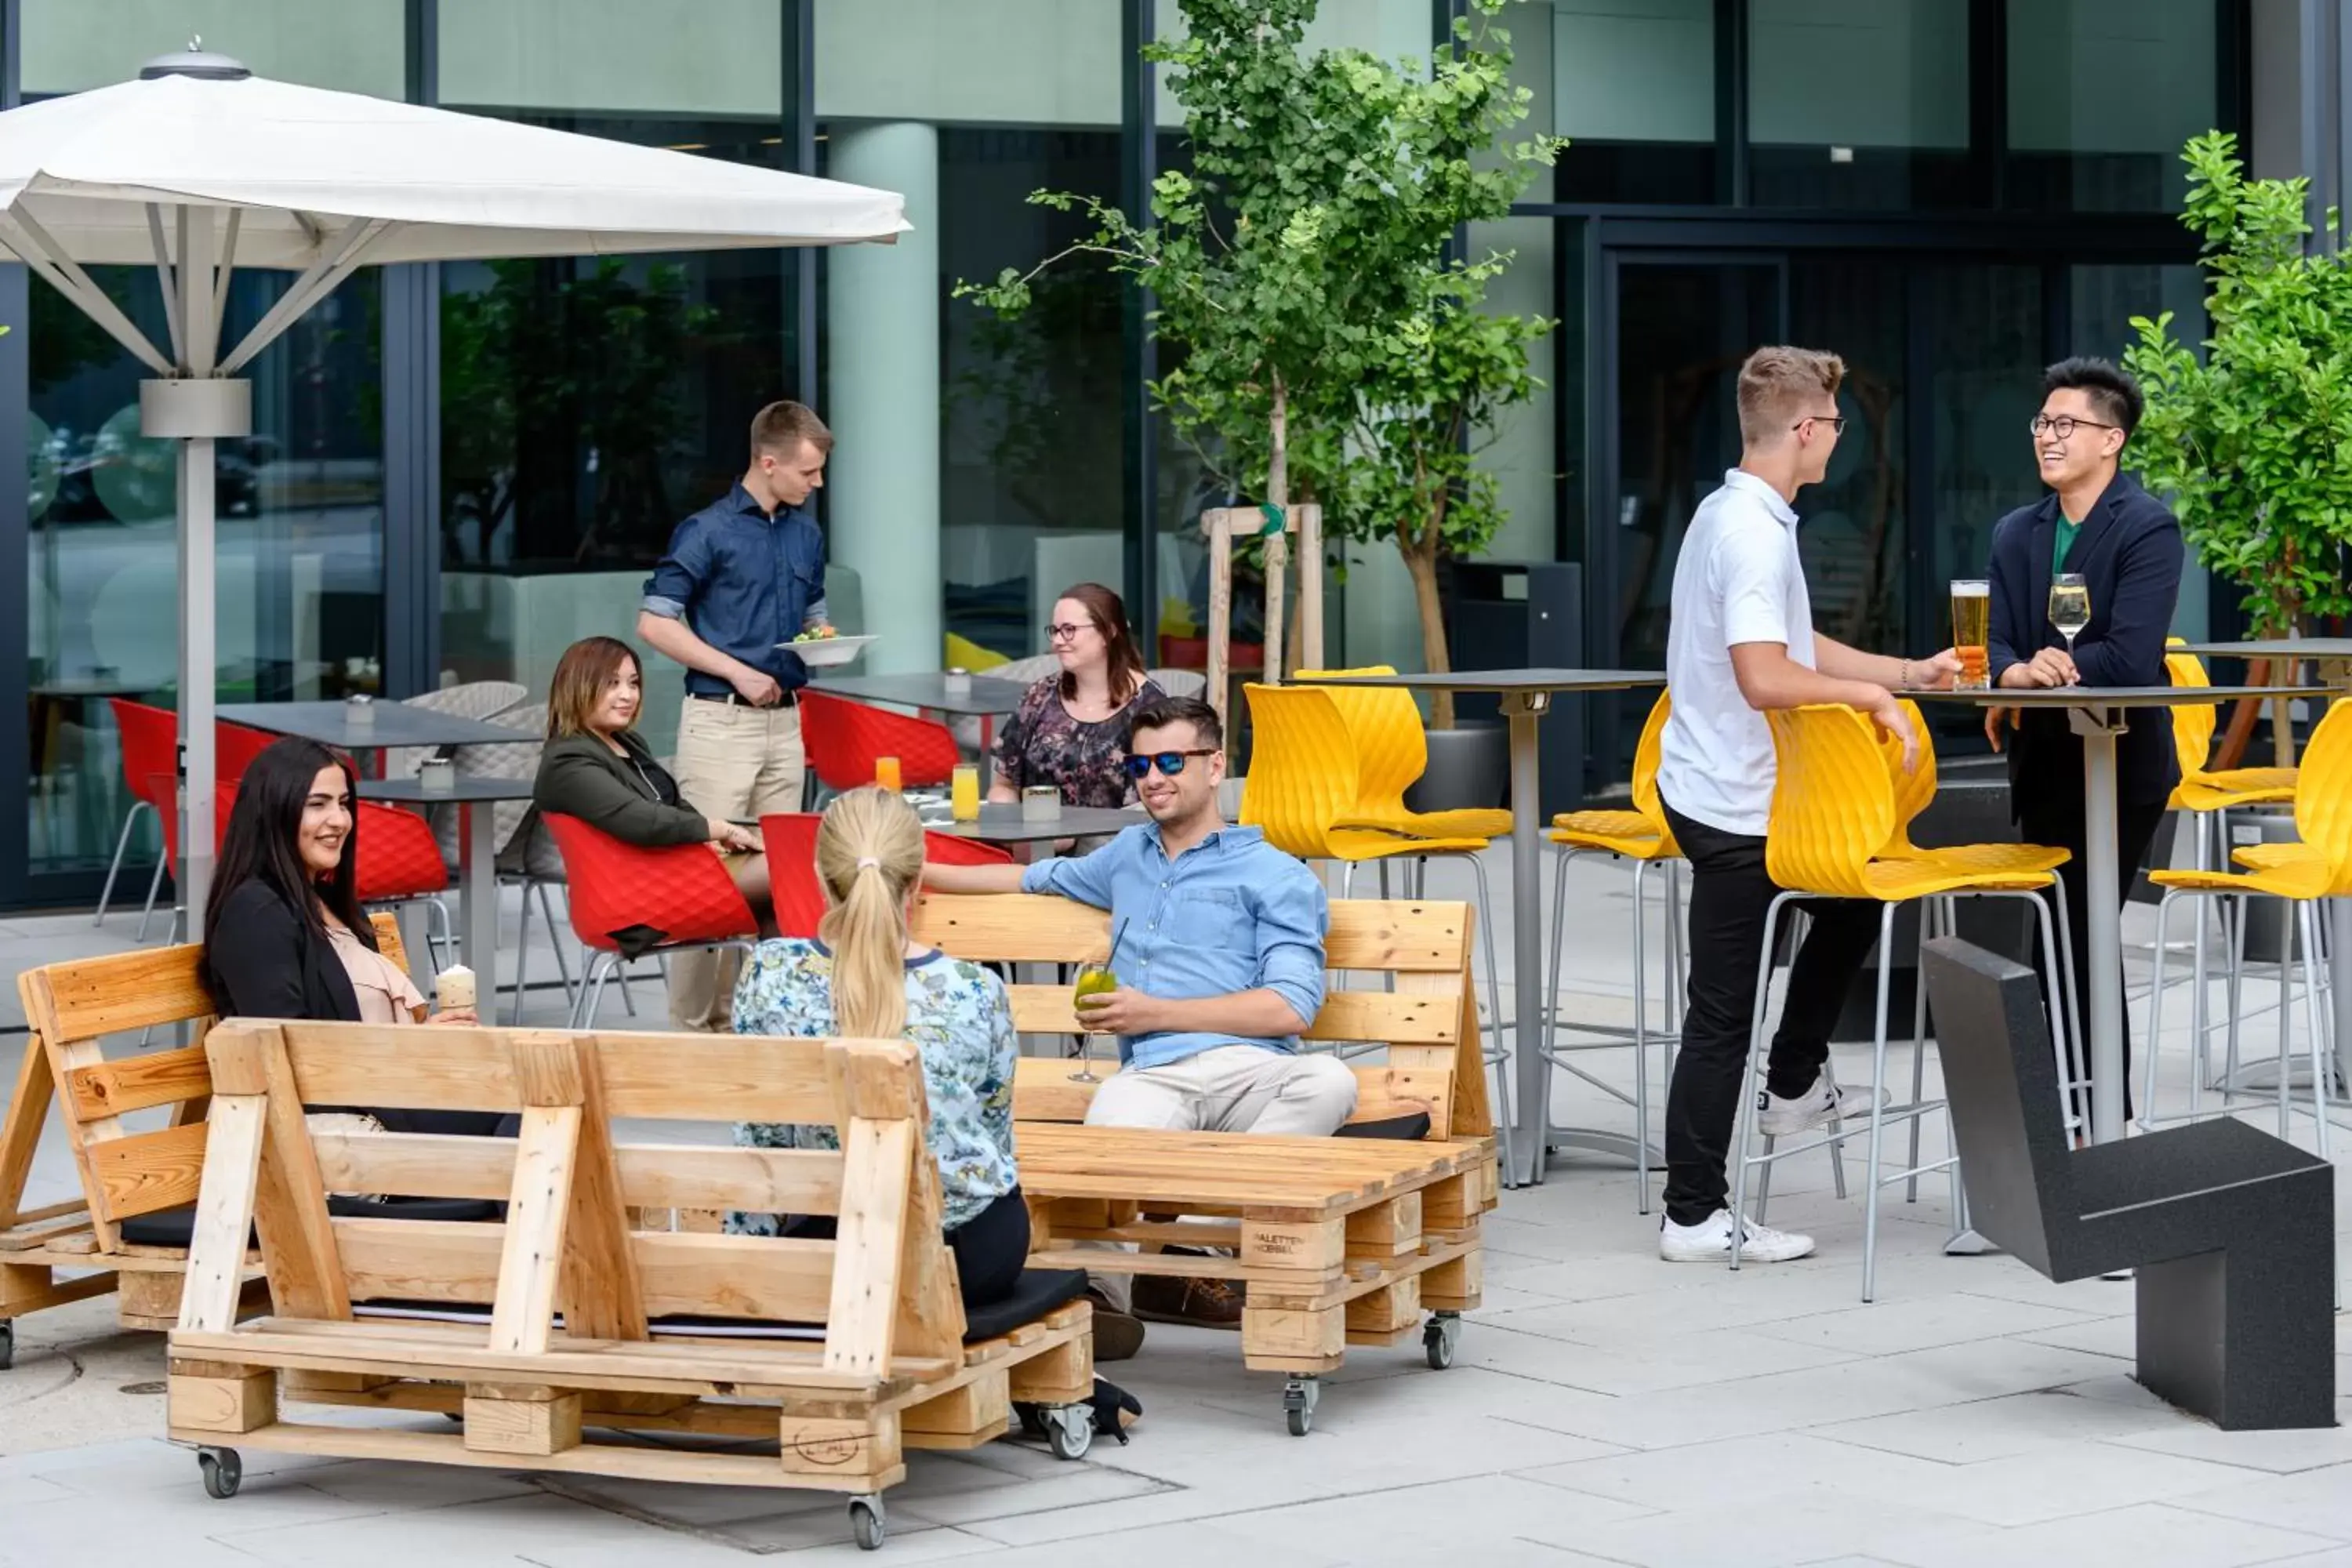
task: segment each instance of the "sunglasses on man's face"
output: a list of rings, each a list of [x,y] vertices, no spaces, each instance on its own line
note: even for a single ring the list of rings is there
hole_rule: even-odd
[[[1177,777],[1184,772],[1190,758],[1217,755],[1213,748],[1184,751],[1172,751],[1130,756],[1125,759],[1124,769],[1129,779],[1139,782],[1144,779],[1156,765],[1163,775],[1170,778]]]

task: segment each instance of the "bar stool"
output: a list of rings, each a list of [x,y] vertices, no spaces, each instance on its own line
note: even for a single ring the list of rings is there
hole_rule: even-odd
[[[1899,825],[1896,792],[1879,741],[1866,717],[1843,706],[1810,706],[1769,714],[1778,770],[1767,841],[1767,870],[1781,889],[1769,906],[1742,1094],[1732,1202],[1735,1215],[1744,1215],[1748,1171],[1820,1148],[1837,1145],[1854,1134],[1835,1121],[1824,1137],[1759,1154],[1749,1154],[1775,934],[1783,908],[1801,899],[1869,900],[1880,905],[1873,1089],[1885,1081],[1893,917],[1896,905],[1944,895],[2029,900],[2040,927],[2053,1017],[2062,1019],[2060,937],[2038,892],[2056,880],[2050,870],[1970,869],[1965,860],[1980,850],[2014,847],[1969,846],[1904,858],[1884,858]],[[1958,1156],[1883,1175],[1883,1136],[1888,1121],[1915,1120],[1942,1108],[1942,1100],[1889,1106],[1874,1093],[1869,1118],[1863,1300],[1874,1300],[1879,1192],[1883,1186],[1932,1170],[1949,1170],[1956,1215],[1960,1191]],[[1732,1228],[1731,1268],[1738,1268],[1743,1226]]]
[[[1671,711],[1670,699],[1663,694],[1651,710],[1638,742],[1632,781],[1633,811],[1597,810],[1559,813],[1549,837],[1558,847],[1546,1011],[1542,1041],[1541,1104],[1548,1131],[1551,1074],[1554,1066],[1634,1108],[1638,1214],[1650,1213],[1648,1048],[1654,1039],[1664,1047],[1668,1075],[1678,1039],[1688,960],[1684,952],[1680,889],[1682,857],[1663,811],[1656,784],[1664,729]],[[1576,858],[1602,854],[1632,866],[1633,1018],[1631,1027],[1559,1018],[1558,1001],[1563,959],[1568,869]],[[1664,1030],[1654,1035],[1649,1027],[1646,984],[1647,877],[1654,867],[1663,871],[1665,963]],[[1636,1079],[1633,1096],[1565,1058],[1590,1050],[1614,1048],[1622,1042],[1632,1046]],[[1559,1028],[1603,1038],[1564,1047],[1556,1040]],[[1534,1179],[1542,1182],[1544,1161],[1538,1157]]]
[[[2165,941],[2172,905],[2181,898],[2236,897],[2240,906],[2234,924],[2233,968],[2243,949],[2246,897],[2258,894],[2287,900],[2295,905],[2301,938],[2316,1152],[2325,1159],[2330,1154],[2327,1102],[2333,1094],[2334,1068],[2326,1011],[2318,1005],[2322,977],[2319,908],[2324,900],[2352,896],[2352,700],[2335,700],[2311,736],[2292,796],[2300,843],[2263,846],[2238,852],[2236,861],[2252,868],[2243,872],[2202,869],[2158,871],[2151,880],[2166,889],[2158,910],[2155,990],[2151,1003],[2150,1037],[2145,1055],[2139,1122],[2151,1126],[2161,1025]],[[2282,1139],[2287,1133],[2292,1097],[2288,1068],[2291,1052],[2293,963],[2283,957],[2280,966],[2278,1122]],[[2191,1120],[2199,1114],[2201,1068],[2192,1074]]]

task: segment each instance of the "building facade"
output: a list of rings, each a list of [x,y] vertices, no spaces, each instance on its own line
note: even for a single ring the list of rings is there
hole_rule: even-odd
[[[417,692],[449,679],[510,677],[541,692],[557,653],[579,635],[630,631],[640,583],[676,523],[740,472],[750,415],[780,395],[815,405],[840,438],[822,506],[845,623],[881,633],[869,668],[936,668],[947,647],[1033,654],[1056,589],[1089,577],[1121,586],[1146,634],[1181,637],[1203,608],[1198,513],[1226,500],[1213,473],[1151,416],[1144,388],[1157,363],[1139,301],[1102,274],[1072,268],[1009,324],[949,298],[954,282],[1034,262],[1074,238],[1076,220],[1024,203],[1040,186],[1129,204],[1181,150],[1176,106],[1138,48],[1179,16],[1170,0],[0,0],[0,101],[11,105],[122,80],[195,32],[262,74],[884,186],[904,193],[915,228],[898,247],[365,268],[253,366],[257,436],[222,449],[218,679],[223,700]],[[2121,353],[2134,313],[2202,321],[2193,244],[2177,224],[2182,141],[2213,125],[2252,133],[2258,168],[2274,142],[2252,108],[2258,74],[2296,69],[2293,0],[1526,0],[1508,17],[1536,129],[1572,139],[1548,183],[1468,243],[1517,253],[1496,302],[1559,319],[1539,351],[1545,392],[1483,441],[1512,509],[1495,559],[1578,563],[1578,634],[1588,663],[1657,665],[1674,550],[1691,509],[1737,452],[1729,372],[1756,342],[1796,340],[1845,355],[1847,432],[1828,482],[1806,498],[1805,556],[1823,625],[1853,641],[1920,650],[1939,644],[1943,582],[1979,567],[1994,518],[2038,492],[2026,432],[2042,363],[2071,352]],[[28,490],[0,496],[0,556],[26,565],[0,589],[0,700],[26,704],[28,729],[0,736],[0,906],[91,898],[130,802],[107,699],[170,700],[175,636],[171,455],[138,435],[135,362],[13,265],[1,271],[0,462],[25,462]],[[1355,550],[1330,598],[1335,656],[1417,666],[1420,642],[1406,575],[1382,546]],[[1459,0],[1324,0],[1312,40],[1425,58]],[[123,268],[100,279],[151,333],[163,331],[152,273]],[[1622,765],[1637,724],[1595,706],[1594,778]],[[227,304],[231,337],[268,307],[284,280],[245,275]],[[666,750],[677,683],[658,676],[647,726]],[[2221,633],[2200,583],[2183,629]]]

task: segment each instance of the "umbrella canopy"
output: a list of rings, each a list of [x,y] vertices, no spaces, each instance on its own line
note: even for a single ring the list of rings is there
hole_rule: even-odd
[[[524,256],[610,254],[892,241],[909,226],[896,194],[454,112],[255,78],[240,63],[192,44],[188,52],[152,61],[136,80],[0,112],[0,246],[67,297],[159,376],[142,388],[145,433],[180,438],[181,723],[184,820],[207,830],[182,833],[181,889],[193,921],[201,921],[212,859],[214,772],[214,442],[250,433],[250,385],[230,378],[359,265]],[[154,264],[163,288],[170,343],[153,344],[85,271],[89,264]],[[279,300],[225,354],[219,317],[236,265],[296,271]]]

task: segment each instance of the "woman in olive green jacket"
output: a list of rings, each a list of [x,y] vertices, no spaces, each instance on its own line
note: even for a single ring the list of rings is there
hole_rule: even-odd
[[[626,844],[646,847],[708,842],[721,854],[730,874],[760,920],[764,934],[774,935],[767,871],[760,834],[723,819],[706,817],[683,800],[675,781],[632,728],[641,708],[641,670],[634,651],[617,639],[595,636],[573,644],[563,655],[551,680],[548,738],[534,784],[532,818],[517,839],[538,830],[539,813],[571,816]]]

